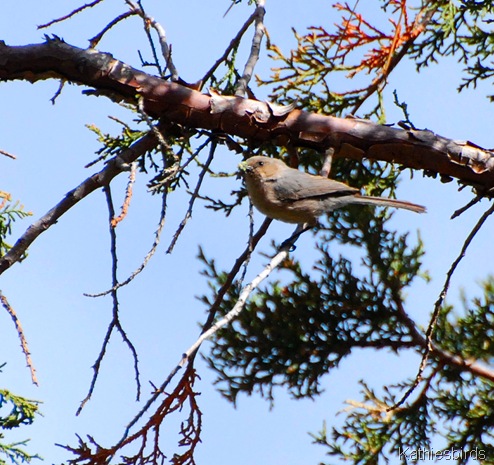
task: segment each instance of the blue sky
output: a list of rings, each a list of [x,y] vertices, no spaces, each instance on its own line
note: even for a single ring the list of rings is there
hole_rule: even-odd
[[[134,403],[135,391],[131,357],[118,336],[112,342],[92,399],[79,417],[73,416],[89,385],[92,367],[111,316],[110,298],[90,299],[81,294],[108,289],[110,281],[109,239],[104,195],[97,191],[69,212],[34,244],[27,260],[1,275],[0,286],[22,320],[41,385],[33,387],[9,315],[0,312],[0,362],[8,362],[0,377],[0,385],[31,398],[42,400],[43,417],[9,438],[32,438],[29,449],[56,463],[68,457],[55,443],[76,445],[75,433],[89,433],[106,446],[119,438],[123,427],[141,407]],[[256,396],[241,397],[236,410],[212,386],[213,376],[201,361],[198,365],[201,380],[197,383],[204,420],[203,444],[198,448],[198,463],[221,465],[225,464],[281,463],[291,465],[323,461],[324,449],[312,445],[308,432],[317,432],[325,419],[329,426],[342,422],[343,415],[334,418],[347,398],[359,398],[358,380],[364,378],[375,388],[414,375],[419,358],[411,354],[400,356],[367,351],[355,354],[324,380],[325,393],[314,401],[294,401],[281,389],[277,391],[274,409]],[[107,114],[130,120],[132,115],[106,99],[81,95],[82,87],[67,85],[54,107],[49,100],[59,87],[55,80],[31,84],[24,82],[0,83],[0,148],[18,156],[15,161],[0,156],[0,189],[9,192],[38,218],[96,169],[83,169],[100,145],[84,124],[95,124],[105,131],[119,131]],[[163,246],[140,277],[121,291],[121,318],[140,354],[144,395],[151,390],[148,380],[159,384],[195,338],[206,310],[195,297],[208,291],[196,257],[199,243],[221,268],[229,268],[244,245],[248,234],[247,204],[226,220],[198,205],[172,256],[165,255]],[[455,60],[447,59],[417,75],[412,63],[401,64],[391,78],[386,95],[388,121],[401,120],[401,113],[391,105],[393,90],[397,88],[400,100],[406,100],[415,125],[454,139],[467,139],[485,147],[492,147],[492,107],[485,96],[493,87],[485,86],[459,94],[460,68]],[[429,284],[419,280],[409,290],[409,313],[425,326],[448,269],[468,233],[487,206],[485,201],[452,222],[448,217],[471,198],[468,189],[458,193],[455,181],[445,185],[417,174],[412,181],[403,181],[397,197],[428,206],[427,216],[398,212],[394,218],[397,227],[414,235],[419,230],[427,251],[425,266],[433,278]],[[229,1],[163,2],[148,0],[144,6],[165,27],[181,77],[190,82],[197,80],[221,54],[252,10],[246,5],[237,6],[223,19]],[[66,13],[80,2],[23,0],[3,2],[0,20],[0,38],[11,46],[42,42],[44,32],[56,34],[71,44],[82,47],[115,15],[125,10],[124,1],[109,0],[96,9],[45,31],[38,31],[35,26]],[[139,265],[152,243],[160,209],[160,200],[147,194],[145,177],[138,178],[129,217],[118,228],[120,251],[120,277],[125,277]],[[322,24],[328,29],[337,19],[330,2],[314,0],[288,4],[281,0],[267,1],[266,23],[273,41],[287,52],[295,43],[290,29]],[[490,220],[473,244],[453,280],[448,301],[457,302],[461,288],[471,297],[478,292],[477,282],[493,271],[494,253],[489,240]],[[97,48],[139,68],[138,49],[148,52],[137,18],[112,31]],[[188,197],[178,194],[170,205],[162,244],[167,245],[187,208]],[[206,180],[205,188],[227,196],[239,181],[223,178]],[[233,172],[240,158],[224,150],[219,153],[214,167]],[[291,233],[291,225],[277,224],[260,249],[270,252],[270,238],[280,242]],[[308,234],[300,240],[296,254],[311,256],[313,238]],[[177,422],[172,419],[162,436],[171,446],[176,443]],[[121,178],[112,185],[116,205],[120,205],[126,180]],[[272,63],[264,56],[255,71],[266,78]],[[12,241],[27,228],[30,219],[16,225]],[[252,276],[262,269],[263,257],[254,260],[250,272]],[[250,43],[248,39],[239,53],[244,59]],[[260,88],[258,98],[266,98],[268,89]]]

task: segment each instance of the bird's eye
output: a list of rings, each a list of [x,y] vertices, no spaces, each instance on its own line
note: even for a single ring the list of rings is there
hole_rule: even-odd
[[[259,161],[258,164],[258,166],[263,166],[264,164],[264,162],[263,161]]]

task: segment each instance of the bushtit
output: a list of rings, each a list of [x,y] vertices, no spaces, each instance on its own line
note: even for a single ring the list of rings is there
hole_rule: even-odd
[[[421,213],[425,212],[425,207],[408,202],[380,197],[362,196],[357,189],[340,182],[320,176],[311,175],[289,167],[282,160],[261,156],[254,156],[241,163],[239,166],[243,174],[249,196],[253,204],[257,209],[268,217],[290,223],[306,223],[313,225],[317,223],[317,218],[325,213],[350,204],[366,204],[378,206],[402,208]]]

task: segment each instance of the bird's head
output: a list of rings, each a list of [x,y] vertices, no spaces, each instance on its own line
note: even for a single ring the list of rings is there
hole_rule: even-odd
[[[239,164],[239,168],[244,177],[254,178],[259,179],[274,178],[287,167],[281,160],[262,156],[254,156],[246,160]]]

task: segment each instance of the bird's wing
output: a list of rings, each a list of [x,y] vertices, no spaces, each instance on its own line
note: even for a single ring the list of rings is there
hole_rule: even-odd
[[[277,194],[277,198],[283,201],[293,201],[310,198],[350,195],[354,195],[360,191],[343,183],[319,176],[315,176],[300,172],[296,173],[290,173],[290,176],[279,179],[274,184],[274,188]]]

